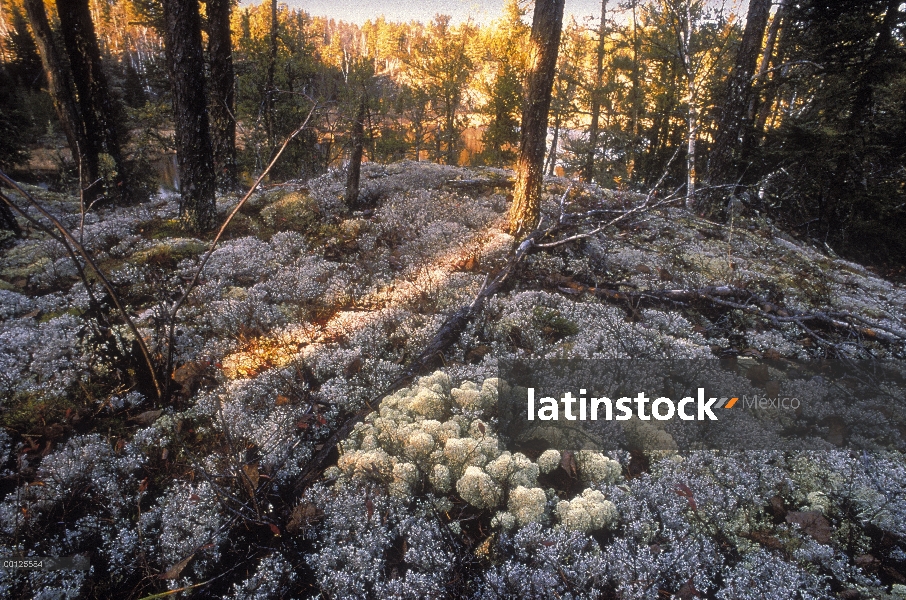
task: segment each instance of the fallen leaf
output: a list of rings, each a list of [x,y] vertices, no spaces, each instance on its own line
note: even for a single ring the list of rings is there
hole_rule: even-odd
[[[256,493],[259,480],[259,471],[257,463],[251,463],[242,466],[244,477],[242,478],[243,484],[250,496],[254,497]]]
[[[290,403],[290,399],[286,396],[281,394],[277,396],[275,404],[277,406],[281,406],[286,405]]]
[[[129,420],[137,423],[141,425],[148,426],[152,425],[161,415],[164,411],[159,409],[160,410],[154,410],[146,411],[135,416]]]
[[[820,511],[790,511],[785,518],[787,523],[799,525],[802,530],[816,541],[822,544],[830,544],[832,529],[830,524]]]
[[[177,563],[164,573],[158,576],[160,579],[167,580],[172,580],[177,579],[188,564],[194,557],[194,553]]]
[[[577,475],[577,467],[575,459],[574,453],[570,451],[565,451],[562,455],[561,460],[560,467],[570,475],[568,476],[575,478]]]
[[[286,530],[292,534],[302,529],[309,527],[320,520],[323,516],[314,503],[304,502],[295,507],[286,526]]]

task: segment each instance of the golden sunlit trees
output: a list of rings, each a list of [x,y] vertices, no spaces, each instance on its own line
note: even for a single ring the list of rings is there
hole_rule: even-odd
[[[467,85],[472,77],[473,61],[468,52],[469,39],[475,34],[475,28],[468,23],[457,26],[451,26],[449,16],[437,15],[421,35],[414,40],[412,56],[407,60],[405,78],[407,83],[420,90],[429,103],[436,122],[432,157],[448,164],[457,164],[458,153],[465,122],[463,111]]]
[[[530,29],[522,20],[526,12],[517,0],[506,0],[502,17],[481,33],[478,39],[481,59],[486,65],[484,76],[477,83],[480,94],[484,100],[480,110],[484,117],[485,125],[482,141],[484,148],[479,158],[480,163],[496,166],[509,166],[516,156],[515,150],[519,140],[519,118],[524,93],[523,82],[527,57],[526,50]]]

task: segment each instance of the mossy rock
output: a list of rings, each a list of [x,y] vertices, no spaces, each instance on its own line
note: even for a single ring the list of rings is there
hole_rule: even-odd
[[[181,260],[198,255],[204,251],[207,246],[198,240],[176,238],[135,253],[128,261],[134,264],[156,266],[169,269],[175,268]]]
[[[293,191],[285,194],[272,204],[261,211],[261,219],[265,225],[277,231],[293,230],[298,231],[306,231],[319,220],[320,212],[316,201],[306,193]]]

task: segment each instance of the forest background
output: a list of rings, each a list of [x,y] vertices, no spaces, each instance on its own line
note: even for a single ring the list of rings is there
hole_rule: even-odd
[[[760,0],[744,5],[696,0],[604,0],[600,16],[564,22],[550,114],[546,172],[578,177],[606,188],[648,189],[666,172],[665,183],[714,216],[731,196],[778,219],[795,233],[850,257],[898,270],[906,258],[906,172],[906,59],[903,30],[906,14],[895,0],[782,0],[778,3]],[[292,140],[269,176],[271,180],[302,179],[345,165],[359,140],[365,161],[385,163],[406,159],[474,166],[512,167],[517,151],[532,6],[523,0],[507,0],[500,18],[483,25],[439,15],[429,22],[394,23],[379,17],[360,25],[315,16],[274,2],[238,6],[220,0],[201,3],[195,32],[202,45],[207,94],[200,97],[209,107],[210,157],[221,191],[260,175],[284,139],[315,109],[305,130]],[[151,0],[78,0],[68,15],[34,0],[4,0],[0,14],[0,164],[22,179],[70,189],[82,170],[83,188],[100,182],[126,202],[140,200],[161,184],[176,185],[173,93],[166,55],[167,24],[162,3]],[[82,114],[83,158],[73,159],[73,139],[51,97],[54,85],[47,75],[57,68]],[[43,68],[34,21],[37,11],[47,16],[47,38],[65,59]],[[178,39],[192,39],[192,19],[182,20],[189,29],[169,31]],[[78,64],[103,65],[84,76]],[[85,34],[73,41],[63,34],[74,29]]]

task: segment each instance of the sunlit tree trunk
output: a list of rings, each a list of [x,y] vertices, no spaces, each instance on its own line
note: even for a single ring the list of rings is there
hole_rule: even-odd
[[[204,231],[213,227],[216,214],[215,205],[215,184],[204,75],[204,59],[202,45],[198,0],[164,0],[165,35],[166,51],[169,66],[173,100],[175,135],[179,171],[181,200],[179,210],[184,226],[191,231]]]
[[[217,174],[217,186],[223,190],[232,190],[238,187],[235,142],[236,127],[235,118],[235,78],[233,66],[230,22],[231,0],[207,0],[208,38],[208,46],[211,88],[210,93],[210,121],[214,163]]]
[[[686,207],[691,207],[694,201],[697,183],[696,160],[696,156],[698,133],[698,112],[697,101],[695,97],[694,86],[689,85],[689,105],[687,117],[687,163],[686,167],[687,175]]]
[[[106,77],[102,69],[99,46],[91,16],[88,0],[58,0],[56,4],[60,20],[62,35],[68,56],[86,139],[89,146],[88,152],[96,155],[104,153],[110,156],[117,174],[113,183],[118,194],[123,192],[128,184],[122,152],[122,143],[125,133],[123,110],[110,94]]]
[[[591,96],[591,121],[589,131],[589,146],[584,169],[584,180],[591,183],[593,176],[595,159],[598,141],[598,135],[604,65],[606,21],[607,0],[602,0],[601,7],[601,15],[598,34],[599,34],[596,57],[596,69],[594,85]]]
[[[772,20],[765,52],[759,72],[759,80],[764,89],[764,96],[760,101],[755,111],[754,131],[756,136],[760,136],[764,131],[773,110],[779,86],[778,81],[782,78],[772,71],[769,84],[765,79],[770,69],[777,69],[784,59],[789,43],[789,12],[791,0],[782,0],[780,5]]]
[[[547,160],[547,166],[546,171],[549,176],[553,176],[555,173],[557,153],[561,123],[561,116],[559,111],[555,111],[552,141]]]
[[[635,171],[636,155],[636,145],[638,141],[641,97],[640,81],[641,77],[639,59],[640,52],[637,19],[637,0],[631,0],[632,20],[632,57],[631,86],[630,129],[631,135],[627,163],[627,175],[631,181]]]
[[[36,42],[47,79],[53,105],[74,160],[81,168],[81,185],[84,189],[97,179],[98,171],[97,154],[91,152],[92,147],[86,140],[74,92],[74,86],[66,59],[61,53],[54,41],[53,33],[48,21],[43,0],[24,0],[26,14]]]
[[[543,180],[543,167],[546,144],[548,117],[562,26],[564,0],[536,0],[530,42],[529,70],[527,76],[527,90],[522,116],[519,154],[516,167],[516,182],[513,201],[509,213],[508,231],[515,235],[527,232],[537,226],[540,215],[540,196]]]

